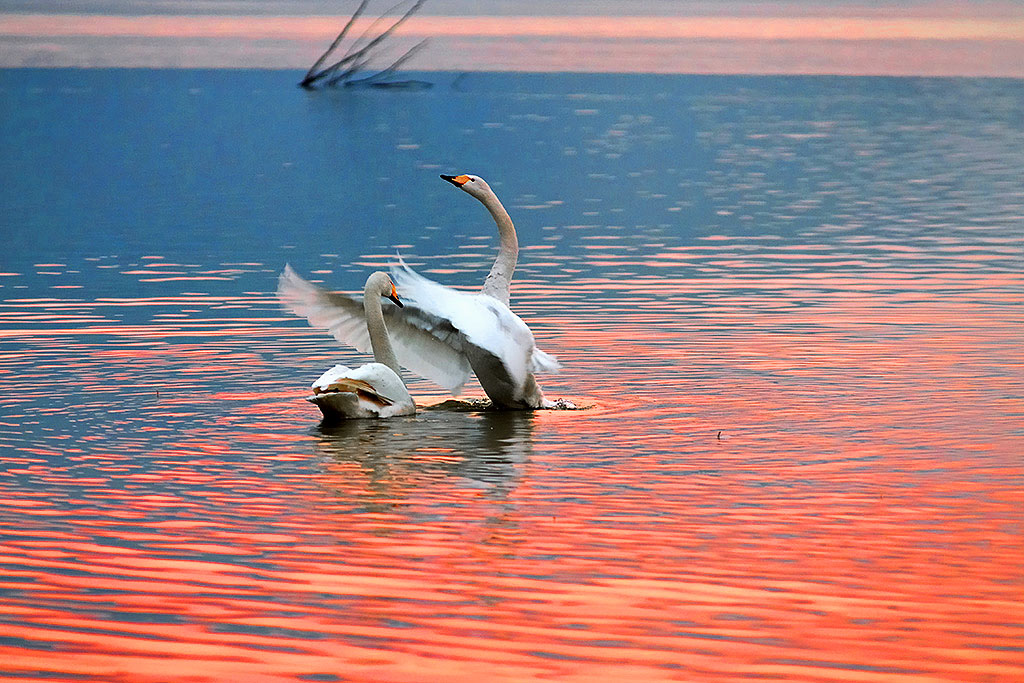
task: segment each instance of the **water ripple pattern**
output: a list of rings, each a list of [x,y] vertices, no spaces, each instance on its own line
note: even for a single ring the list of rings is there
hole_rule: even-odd
[[[1024,678],[1024,506],[1024,293],[1023,86],[1020,81],[551,75],[432,75],[439,85],[417,93],[302,93],[289,72],[0,71],[0,193],[6,246],[0,272],[0,679],[93,681],[592,680],[1007,681]],[[272,293],[284,263],[333,288],[352,291],[397,252],[429,276],[465,289],[480,286],[497,244],[483,208],[436,178],[439,172],[476,172],[488,178],[516,220],[522,246],[512,305],[566,369],[541,379],[546,395],[592,406],[588,410],[521,413],[422,411],[410,418],[322,427],[304,389],[329,364],[363,360],[279,309]],[[445,399],[438,388],[416,379],[410,389],[421,405]]]

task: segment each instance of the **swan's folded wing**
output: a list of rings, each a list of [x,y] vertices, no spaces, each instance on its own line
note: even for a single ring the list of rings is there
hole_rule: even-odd
[[[464,338],[451,324],[415,306],[400,308],[389,305],[384,311],[387,328],[398,361],[401,366],[440,385],[456,396],[471,374],[471,368],[464,352]],[[342,294],[327,291],[306,281],[287,266],[279,278],[277,295],[283,305],[295,314],[306,318],[311,326],[327,330],[339,341],[365,353],[372,352],[361,300]]]

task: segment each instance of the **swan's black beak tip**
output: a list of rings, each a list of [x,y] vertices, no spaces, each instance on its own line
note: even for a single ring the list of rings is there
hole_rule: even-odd
[[[441,174],[440,177],[442,179],[453,184],[457,184],[455,181],[456,176]]]
[[[396,304],[400,308],[404,308],[404,305],[400,299],[395,295],[388,295],[387,298]]]

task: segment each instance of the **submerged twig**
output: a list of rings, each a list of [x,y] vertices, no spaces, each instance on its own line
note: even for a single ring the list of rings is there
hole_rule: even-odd
[[[318,86],[358,85],[373,86],[389,84],[397,87],[406,83],[420,87],[430,84],[414,81],[388,81],[384,80],[416,53],[426,44],[425,40],[412,47],[388,67],[369,76],[355,79],[355,75],[369,67],[373,59],[378,55],[377,48],[423,6],[425,0],[416,0],[384,30],[377,29],[387,18],[411,1],[402,0],[374,20],[340,57],[325,67],[332,57],[336,57],[340,47],[356,22],[366,11],[370,0],[362,0],[340,32],[327,49],[316,61],[299,84],[302,88],[313,89]]]

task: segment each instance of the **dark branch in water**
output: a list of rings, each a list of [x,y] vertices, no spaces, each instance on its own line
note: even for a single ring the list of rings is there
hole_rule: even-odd
[[[360,86],[381,85],[403,83],[411,83],[412,81],[381,81],[390,75],[424,47],[429,42],[425,39],[411,48],[398,59],[386,68],[370,76],[354,80],[349,80],[344,83],[345,87]]]
[[[338,57],[342,44],[357,20],[365,13],[370,0],[361,0],[358,6],[329,47],[316,61],[299,84],[303,88],[347,86],[364,87],[430,87],[429,83],[418,81],[391,81],[386,79],[426,44],[425,40],[412,47],[388,67],[371,75],[356,79],[356,75],[367,69],[380,52],[379,48],[400,26],[420,9],[426,0],[416,0],[384,30],[379,29],[389,15],[401,10],[411,0],[403,0],[375,19],[367,29]],[[336,60],[324,67],[332,58]]]
[[[341,31],[325,52],[318,58],[308,71],[300,85],[306,88],[315,81],[318,70],[323,64],[331,53],[335,51],[343,40],[354,23],[364,11],[370,0],[362,0]]]

